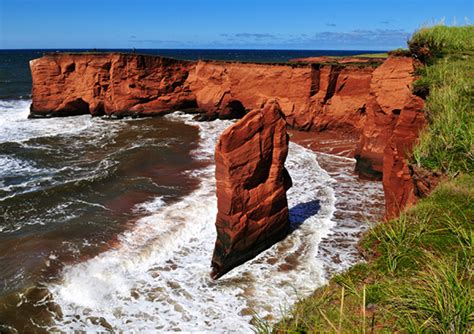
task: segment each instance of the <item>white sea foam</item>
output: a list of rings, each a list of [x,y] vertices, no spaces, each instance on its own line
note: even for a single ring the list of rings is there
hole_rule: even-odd
[[[86,137],[99,148],[106,143],[112,141],[115,133],[124,125],[120,122],[108,122],[99,118],[93,119],[88,115],[61,118],[41,119],[28,119],[30,100],[0,100],[0,145],[4,144],[3,148],[8,148],[9,143],[15,143],[25,149],[40,150],[46,151],[54,149],[44,145],[38,146],[27,141],[39,138],[76,134],[80,133]],[[35,164],[34,159],[30,160],[18,157],[8,151],[0,150],[0,190],[12,193],[0,199],[1,200],[13,196],[22,189],[30,191],[35,190],[37,185],[52,179],[53,176],[67,169],[77,168],[77,166],[72,166],[61,168],[40,168]],[[19,176],[18,180],[7,183],[6,179],[12,179]],[[73,141],[68,145],[81,144]],[[24,180],[19,180],[25,176],[29,178]]]
[[[21,160],[5,154],[0,154],[0,191],[9,195],[4,196],[0,196],[0,202],[8,198],[15,196],[15,191],[19,189],[27,189],[30,191],[37,189],[37,185],[43,182],[51,180],[51,175],[45,175],[44,170],[37,168],[34,164],[29,161]],[[17,182],[10,182],[6,179],[11,178],[23,177],[27,175],[30,179],[19,183]]]
[[[0,154],[0,171],[7,171],[11,175],[17,175],[32,174],[36,173],[40,171],[40,169],[36,168],[33,164],[27,161],[16,159],[8,155],[4,154]],[[1,185],[2,180],[0,180]]]
[[[134,211],[139,213],[141,212],[150,213],[154,213],[156,212],[165,205],[164,201],[163,196],[159,196],[149,201],[142,203],[137,204],[133,209]]]
[[[284,240],[243,265],[235,269],[218,281],[212,281],[209,277],[211,256],[216,236],[214,224],[217,211],[216,204],[213,157],[215,143],[219,135],[232,122],[226,121],[199,123],[191,121],[188,115],[172,115],[168,118],[178,118],[199,127],[201,139],[199,148],[194,152],[195,158],[210,161],[210,166],[192,172],[201,182],[199,188],[181,200],[170,205],[161,205],[162,198],[143,204],[142,208],[157,211],[139,220],[132,230],[119,236],[119,246],[85,262],[68,266],[64,269],[62,282],[49,286],[54,299],[62,309],[63,317],[54,328],[66,331],[79,330],[95,331],[104,329],[93,319],[102,318],[115,329],[127,332],[154,332],[158,330],[237,332],[250,332],[253,311],[263,317],[274,315],[278,316],[281,309],[289,306],[324,282],[326,277],[325,262],[318,253],[321,240],[332,233],[337,223],[332,219],[337,198],[334,188],[335,180],[318,165],[315,153],[291,142],[286,165],[293,180],[293,186],[288,192],[290,218],[296,229]]]
[[[45,119],[27,119],[31,102],[30,100],[0,100],[0,143],[11,141],[19,142],[38,137],[54,136],[62,134],[80,132],[92,125],[91,115],[78,116],[71,118],[67,117],[63,118]]]

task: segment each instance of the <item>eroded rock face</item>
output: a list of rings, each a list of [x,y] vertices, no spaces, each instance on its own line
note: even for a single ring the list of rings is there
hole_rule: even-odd
[[[106,54],[60,54],[48,55],[30,62],[33,80],[31,116],[63,116],[90,113],[94,115],[144,116],[186,109],[201,112],[203,120],[240,118],[249,110],[260,108],[269,100],[277,99],[288,124],[295,128],[307,130],[335,129],[341,126],[357,131],[364,116],[361,111],[369,89],[372,67],[360,68],[354,66],[310,64],[292,65],[257,64],[202,61],[196,62],[176,60],[153,56],[114,53]]]
[[[424,101],[420,98],[416,96],[411,96],[405,104],[398,117],[392,133],[384,151],[383,164],[383,183],[386,205],[386,218],[392,218],[398,216],[402,209],[415,203],[418,199],[419,195],[416,190],[416,184],[413,178],[413,172],[409,165],[407,160],[411,155],[413,146],[418,138],[418,134],[425,124],[425,119],[423,111]]]
[[[247,261],[286,236],[290,228],[286,192],[291,186],[291,179],[284,165],[288,150],[288,138],[285,121],[279,105],[274,101],[270,101],[261,109],[253,110],[242,119],[223,132],[216,146],[216,176],[218,211],[216,222],[217,238],[212,260],[212,278],[218,278],[233,268]]]
[[[400,211],[416,202],[418,197],[415,188],[415,183],[407,159],[412,155],[412,149],[425,122],[425,115],[423,111],[424,100],[412,94],[411,86],[415,79],[413,74],[415,67],[414,59],[408,57],[390,57],[373,72],[370,87],[370,95],[366,109],[367,114],[363,128],[357,154],[359,172],[364,175],[369,175],[382,178],[386,203],[386,218],[392,218],[398,215]]]
[[[370,88],[370,78],[374,68],[370,67],[360,68],[353,66],[309,64],[300,66],[213,62],[200,61],[191,71],[187,81],[191,90],[195,96],[199,108],[214,116],[207,116],[211,119],[219,117],[224,113],[229,101],[239,101],[246,110],[252,110],[260,107],[270,100],[277,100],[288,124],[292,127],[299,129],[317,131],[322,129],[344,127],[352,131],[358,131],[363,115],[363,110]]]
[[[374,69],[370,67],[359,68],[338,66],[324,66],[319,69],[320,74],[319,81],[319,90],[312,96],[310,113],[313,118],[311,122],[313,130],[340,129],[359,133],[365,121],[366,105],[369,99],[372,75]]]
[[[196,107],[195,98],[185,84],[189,70],[194,63],[153,56],[122,54],[52,54],[30,62],[33,82],[31,116],[64,116],[90,113],[94,115],[113,114],[120,116],[137,114],[146,115],[158,114],[172,110]]]
[[[308,110],[311,86],[311,66],[293,67],[286,65],[275,65],[200,61],[190,72],[188,80],[189,86],[195,95],[199,108],[211,114],[221,114],[226,108],[230,101],[239,101],[246,110],[261,108],[267,101],[277,99],[283,113],[289,119],[296,113],[301,113]]]
[[[411,86],[415,78],[413,74],[414,70],[414,62],[412,58],[406,57],[389,57],[386,61],[373,72],[370,84],[370,96],[367,101],[366,108],[366,117],[362,131],[360,143],[357,154],[359,168],[362,173],[370,173],[382,175],[384,154],[385,149],[391,137],[401,112],[414,96],[411,91]]]

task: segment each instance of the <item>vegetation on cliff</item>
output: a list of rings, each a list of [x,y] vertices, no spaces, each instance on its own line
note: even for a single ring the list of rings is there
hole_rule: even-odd
[[[298,333],[315,332],[356,333],[391,332],[396,331],[414,333],[429,332],[452,333],[473,332],[474,304],[472,300],[473,276],[473,250],[474,236],[472,225],[474,218],[474,177],[473,173],[474,109],[474,26],[456,27],[436,26],[431,28],[424,28],[415,33],[409,43],[412,54],[426,64],[419,69],[420,78],[414,86],[414,91],[427,97],[426,108],[429,123],[414,150],[412,163],[430,170],[442,172],[448,176],[429,197],[423,199],[414,207],[401,214],[400,218],[378,224],[366,234],[360,244],[360,248],[367,261],[359,264],[342,274],[334,276],[327,285],[315,291],[313,295],[298,302],[281,321],[272,328],[264,321],[256,318],[256,328],[258,332]]]
[[[415,55],[428,62],[428,66],[421,67],[419,71],[421,76],[414,86],[414,91],[424,95],[428,94],[426,101],[426,109],[429,125],[421,135],[419,143],[414,150],[414,159],[417,164],[429,169],[451,174],[459,172],[474,171],[474,26],[456,27],[437,26],[429,29],[422,29],[415,34],[409,44]],[[426,54],[430,54],[430,58],[426,59]]]

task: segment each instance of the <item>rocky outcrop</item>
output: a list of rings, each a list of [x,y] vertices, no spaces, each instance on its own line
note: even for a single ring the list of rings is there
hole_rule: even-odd
[[[242,119],[223,132],[217,144],[215,153],[218,212],[216,221],[217,237],[212,260],[212,278],[218,278],[233,268],[252,258],[286,236],[290,228],[286,192],[291,186],[291,179],[284,165],[288,150],[288,138],[285,121],[279,105],[274,101],[268,101],[262,109],[253,110]]]
[[[303,113],[309,109],[312,73],[312,66],[293,67],[286,65],[274,65],[239,63],[213,62],[200,61],[190,72],[188,80],[189,87],[196,97],[197,104],[199,108],[209,114],[221,114],[231,101],[239,101],[246,111],[262,107],[268,100],[277,99],[281,109],[289,122],[294,121],[294,115]]]
[[[363,175],[382,177],[386,203],[386,218],[396,217],[402,209],[414,203],[418,199],[414,186],[414,181],[407,160],[411,155],[412,149],[425,122],[425,116],[423,111],[424,101],[412,93],[412,84],[414,80],[415,61],[409,57],[390,57],[373,72],[370,87],[370,95],[366,107],[366,117],[356,154],[358,171]]]
[[[384,150],[383,163],[383,183],[386,205],[386,218],[392,218],[397,216],[402,209],[415,203],[419,197],[413,177],[413,171],[408,164],[408,160],[411,156],[413,146],[418,138],[418,134],[426,122],[423,111],[424,101],[420,98],[416,96],[409,96],[404,106],[397,118],[393,131]]]
[[[370,67],[358,68],[338,66],[322,66],[319,71],[319,90],[311,97],[311,108],[309,113],[312,117],[311,124],[311,129],[320,131],[330,129],[334,129],[354,131],[358,133],[363,127],[365,119],[366,107],[367,102],[370,96],[370,89],[372,74],[374,69]]]
[[[413,74],[414,70],[414,62],[412,58],[406,57],[390,57],[380,66],[373,72],[370,87],[370,95],[367,100],[366,109],[366,116],[357,153],[358,169],[362,174],[382,175],[384,155],[385,149],[393,133],[396,124],[399,123],[399,118],[402,110],[406,108],[408,104],[413,103],[414,96],[411,91],[411,86],[415,78]],[[421,110],[423,104],[419,104]]]
[[[191,108],[196,107],[194,96],[184,84],[188,76],[189,71],[193,64],[188,62],[154,56],[123,54],[61,54],[48,55],[30,62],[33,82],[32,95],[31,116],[35,117],[44,116],[63,116],[83,114],[101,115],[112,114],[119,116],[128,115],[150,115],[163,113],[171,110]]]
[[[33,102],[31,108],[31,116],[60,116],[89,113],[96,115],[135,115],[142,116],[160,114],[179,109],[200,112],[202,121],[218,118],[241,118],[250,110],[258,109],[276,99],[289,127],[311,131],[336,131],[361,138],[355,152],[359,174],[383,179],[387,200],[387,212],[389,216],[413,201],[413,180],[408,177],[406,160],[423,124],[422,101],[411,93],[415,63],[411,57],[391,56],[379,66],[347,63],[320,63],[260,64],[208,61],[190,62],[145,55],[112,53],[108,54],[51,54],[31,62],[33,81]],[[402,134],[407,139],[398,139]]]

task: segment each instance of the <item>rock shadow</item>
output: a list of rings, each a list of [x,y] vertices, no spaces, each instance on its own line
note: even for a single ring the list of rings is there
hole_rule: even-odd
[[[289,218],[291,227],[291,231],[298,229],[307,219],[317,214],[321,207],[320,200],[313,200],[308,202],[298,204],[289,210]]]

